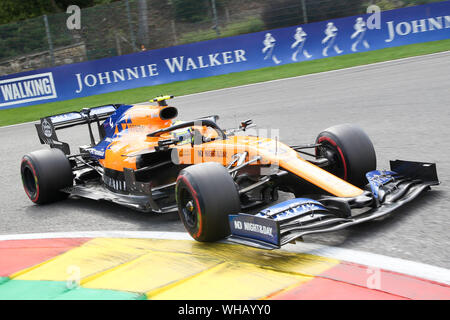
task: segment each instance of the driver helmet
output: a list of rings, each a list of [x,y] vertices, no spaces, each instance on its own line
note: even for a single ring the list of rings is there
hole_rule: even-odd
[[[193,139],[194,133],[193,129],[190,127],[185,127],[187,128],[183,128],[176,130],[172,131],[172,133],[173,137],[179,140],[179,145],[190,143],[191,143],[192,139]],[[183,121],[178,120],[173,123],[173,125],[181,124],[185,121]]]

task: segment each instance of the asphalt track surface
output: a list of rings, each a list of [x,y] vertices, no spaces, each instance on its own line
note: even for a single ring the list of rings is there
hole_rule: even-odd
[[[358,250],[429,264],[450,269],[450,140],[450,52],[437,54],[318,74],[251,85],[176,98],[171,104],[179,108],[179,118],[186,120],[212,114],[220,114],[219,124],[225,128],[235,127],[239,120],[252,119],[262,129],[279,129],[280,140],[288,144],[311,143],[320,131],[332,125],[343,123],[354,123],[360,125],[370,136],[377,152],[378,168],[388,169],[389,161],[397,159],[436,162],[441,185],[386,218],[332,233],[306,236],[305,242]],[[43,148],[39,143],[34,127],[32,123],[0,128],[0,235],[31,233],[73,231],[185,231],[176,213],[163,215],[139,213],[110,203],[79,199],[71,199],[50,205],[38,206],[31,203],[22,188],[19,169],[21,158],[25,153]],[[61,137],[79,145],[88,143],[87,129],[79,127],[65,132]],[[283,194],[283,200],[291,195]]]

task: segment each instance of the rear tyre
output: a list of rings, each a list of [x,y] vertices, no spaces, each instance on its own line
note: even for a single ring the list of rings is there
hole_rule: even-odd
[[[68,194],[60,191],[62,189],[73,185],[73,180],[72,169],[69,161],[63,152],[58,149],[44,149],[27,154],[22,158],[21,167],[21,173],[23,185],[26,193],[32,202],[39,204],[44,204],[53,202],[67,198]]]
[[[372,142],[366,133],[358,126],[350,124],[344,124],[331,127],[321,132],[316,139],[316,143],[320,143],[322,147],[316,148],[316,157],[326,157],[330,161],[330,166],[326,169],[337,176],[358,187],[363,187],[368,183],[365,174],[368,172],[376,169],[376,154]]]
[[[175,192],[179,215],[186,229],[195,240],[203,242],[210,242],[217,241],[226,237],[230,234],[228,215],[240,212],[240,200],[237,188],[227,169],[217,163],[208,162],[190,166],[182,170],[178,177]]]

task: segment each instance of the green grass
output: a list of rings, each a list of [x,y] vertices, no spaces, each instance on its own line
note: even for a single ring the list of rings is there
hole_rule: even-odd
[[[144,101],[161,94],[171,94],[178,96],[260,82],[309,74],[339,69],[414,56],[439,52],[450,50],[450,39],[438,41],[384,49],[368,52],[352,54],[291,64],[217,76],[153,86],[138,88],[69,100],[13,109],[0,110],[0,126],[8,125],[36,120],[42,117],[58,113],[82,109],[88,107],[111,103],[135,103]]]

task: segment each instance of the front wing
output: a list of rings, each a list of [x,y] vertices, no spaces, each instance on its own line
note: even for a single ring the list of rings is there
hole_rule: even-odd
[[[266,249],[274,249],[307,235],[340,230],[357,224],[380,218],[391,213],[400,207],[416,198],[424,191],[429,190],[431,186],[439,184],[436,171],[436,164],[397,160],[390,162],[391,171],[372,171],[366,174],[369,184],[364,194],[353,198],[325,197],[317,199],[299,198],[288,200],[265,209],[254,215],[241,213],[234,215],[229,215],[229,222],[231,235],[228,239],[233,242]]]

